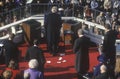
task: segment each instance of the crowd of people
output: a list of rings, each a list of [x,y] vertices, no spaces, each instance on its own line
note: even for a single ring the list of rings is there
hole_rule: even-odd
[[[99,65],[95,68],[94,79],[116,79],[115,69],[116,61],[116,53],[115,42],[119,35],[120,17],[120,1],[118,0],[51,0],[46,3],[48,3],[54,5],[59,3],[61,5],[59,5],[52,7],[51,12],[46,14],[45,13],[44,21],[44,25],[46,33],[47,45],[48,51],[54,56],[59,52],[58,50],[58,46],[60,34],[60,30],[62,26],[62,21],[61,16],[73,16],[81,18],[90,21],[103,25],[105,28],[105,33],[101,51],[103,52],[99,55],[105,57],[106,59],[105,61],[101,61],[98,56],[98,60],[100,61],[100,65]],[[2,72],[1,79],[29,79],[44,79],[44,65],[46,61],[42,50],[38,47],[38,43],[36,39],[33,42],[33,46],[32,46],[27,50],[25,58],[29,63],[29,68],[23,72],[24,76],[20,74],[19,69],[19,51],[16,44],[12,42],[14,35],[15,34],[10,34],[9,39],[3,42],[5,50],[4,51],[5,59],[6,69]],[[89,58],[89,47],[90,39],[84,36],[84,31],[82,28],[78,30],[78,39],[75,40],[73,48],[73,51],[76,55],[76,59],[75,68],[77,72],[78,76],[78,79],[84,79],[83,75],[87,73],[89,69],[89,63],[90,65]],[[5,7],[0,9],[0,12],[9,11],[13,9],[14,8],[24,6],[26,2],[19,2],[19,4],[17,4],[17,0],[15,1],[9,0],[3,1],[2,0],[1,3],[0,7]],[[32,2],[35,3],[39,3],[42,1],[38,0],[36,0]],[[5,19],[7,18],[3,17],[1,17]],[[25,1],[23,0],[18,0],[21,1]]]
[[[19,64],[20,60],[21,62],[20,57],[21,59],[20,54],[20,49],[19,51],[18,46],[17,44],[13,42],[14,34],[10,34],[8,39],[2,41],[4,42],[2,43],[4,47],[3,48],[2,56],[5,56],[3,57],[5,58],[1,59],[2,60],[4,59],[5,61],[4,60],[5,64],[4,62],[5,66],[5,70],[4,68],[0,76],[0,79],[29,79],[27,78],[32,79],[44,79],[44,65],[46,62],[46,58],[45,60],[44,54],[41,48],[38,47],[39,43],[38,44],[38,40],[35,39],[33,42],[32,46],[31,46],[27,49],[26,54],[24,58],[24,61],[29,62],[28,65],[29,68],[23,71],[20,70]]]
[[[116,68],[118,69],[119,64],[118,60],[120,59],[117,56],[116,48],[115,44],[116,46],[116,39],[120,37],[117,36],[119,36],[119,32],[114,29],[113,30],[111,26],[109,25],[111,24],[106,24],[105,27],[105,32],[103,42],[98,48],[99,48],[99,57],[98,55],[97,59],[99,62],[94,68],[92,78],[89,79],[118,79],[119,79],[119,71],[115,72]],[[78,79],[82,79],[87,78],[86,74],[88,72],[89,68],[89,63],[90,65],[89,58],[88,54],[89,54],[90,39],[88,38],[84,35],[84,31],[83,29],[79,29],[78,32],[78,38],[75,40],[73,48],[73,51],[76,55],[75,68],[77,72],[78,76]],[[90,78],[88,76],[88,79]]]
[[[47,0],[33,0],[29,1],[25,0],[1,0],[0,3],[1,1],[0,8],[1,6],[0,11],[1,15],[0,16],[0,26],[3,26],[10,23],[15,22],[15,20],[19,20],[34,13],[36,10],[39,14],[40,11],[43,11],[43,14],[48,12],[49,11],[50,11],[51,6],[56,5],[58,8],[59,14],[62,16],[73,16],[77,17],[90,21],[103,25],[110,23],[109,24],[114,28],[112,29],[117,28],[117,27],[120,23],[120,1],[118,0]],[[40,8],[40,7],[44,7],[45,8]],[[29,11],[27,10],[30,9]],[[44,11],[42,10],[45,9]],[[38,8],[38,12],[37,10]],[[45,4],[42,4],[43,3]]]

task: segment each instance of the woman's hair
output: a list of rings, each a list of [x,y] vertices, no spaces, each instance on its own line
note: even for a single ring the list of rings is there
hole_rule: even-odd
[[[35,59],[31,59],[28,64],[29,66],[29,68],[37,68],[38,66],[39,65],[37,60]]]
[[[8,70],[5,70],[3,73],[3,77],[6,79],[10,79],[12,76],[12,71]]]

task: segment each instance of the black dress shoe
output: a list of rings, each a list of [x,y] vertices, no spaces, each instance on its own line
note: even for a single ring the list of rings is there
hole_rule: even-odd
[[[58,54],[53,53],[52,56],[56,56]]]

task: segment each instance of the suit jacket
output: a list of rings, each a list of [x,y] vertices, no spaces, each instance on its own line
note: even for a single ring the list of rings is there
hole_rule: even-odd
[[[73,50],[76,54],[76,59],[75,68],[78,73],[84,74],[88,71],[89,67],[89,46],[90,42],[89,38],[88,38],[84,36],[81,37],[75,40],[74,47],[73,45]]]
[[[5,50],[5,59],[7,60],[6,63],[7,65],[11,59],[14,59],[17,63],[19,60],[19,53],[20,55],[19,49],[18,49],[16,44],[11,40],[4,40],[3,42]]]
[[[29,47],[26,53],[25,58],[25,59],[29,61],[29,60],[33,59],[37,59],[39,63],[40,67],[39,65],[40,70],[43,70],[44,69],[44,65],[46,61],[46,59],[45,58],[42,50],[36,46],[31,46],[33,47]]]
[[[104,73],[99,74],[95,79],[108,79],[108,75],[105,71]]]

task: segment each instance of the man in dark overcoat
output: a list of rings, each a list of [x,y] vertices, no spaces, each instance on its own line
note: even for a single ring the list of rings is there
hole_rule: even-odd
[[[18,47],[17,46],[13,41],[13,39],[15,35],[11,33],[10,32],[9,37],[10,38],[3,40],[4,49],[5,61],[7,67],[10,61],[11,60],[15,60],[17,64],[19,60],[19,52],[20,54]]]
[[[49,50],[51,54],[55,55],[57,53],[59,40],[60,40],[60,31],[62,24],[61,16],[57,13],[57,7],[55,6],[53,6],[51,10],[51,13],[50,13],[46,15],[45,14],[44,20],[45,18],[44,23],[44,24],[46,31],[47,38],[48,50]]]
[[[78,30],[78,36],[80,37],[75,40],[73,48],[73,52],[76,53],[75,65],[75,69],[76,69],[78,75],[78,79],[84,79],[82,76],[88,72],[89,68],[89,49],[90,39],[84,36],[83,34],[83,30],[81,29]]]
[[[103,43],[103,52],[107,58],[109,63],[108,67],[109,65],[109,76],[111,76],[111,79],[114,79],[115,75],[114,77],[114,71],[116,60],[116,48],[115,44],[117,36],[117,32],[114,30],[112,30],[111,26],[108,24],[106,24],[105,27],[105,33]]]
[[[28,61],[32,59],[37,59],[37,60],[39,63],[39,68],[38,68],[43,74],[44,70],[44,65],[46,61],[44,54],[41,48],[38,47],[38,40],[34,40],[33,42],[33,46],[31,46],[27,49],[25,57],[26,58],[24,59]]]

